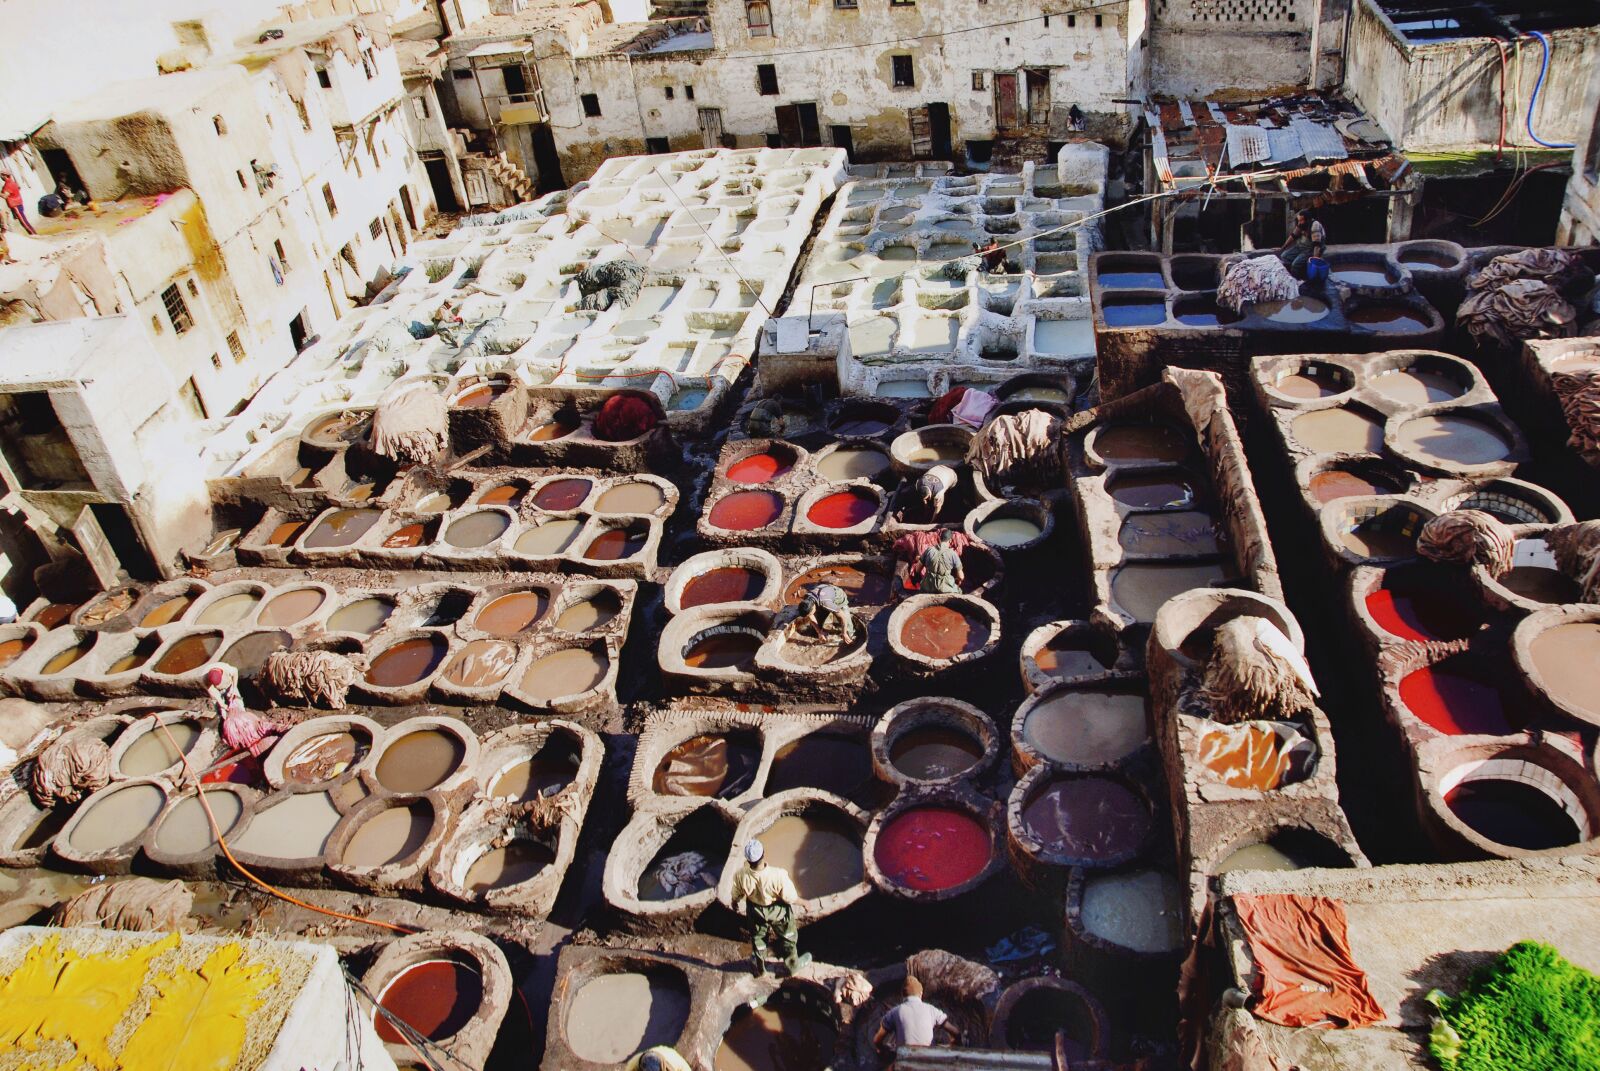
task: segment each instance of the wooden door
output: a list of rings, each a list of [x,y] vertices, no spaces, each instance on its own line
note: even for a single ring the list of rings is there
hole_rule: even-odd
[[[932,131],[928,108],[925,106],[908,109],[912,157],[916,159],[924,159],[932,157]]]
[[[1048,122],[1050,103],[1049,71],[1041,70],[1029,70],[1024,73],[1027,97],[1027,122],[1032,125],[1043,125]]]
[[[781,145],[785,147],[800,147],[803,143],[803,133],[798,106],[793,104],[776,105],[775,113]]]
[[[709,149],[719,148],[722,144],[722,121],[721,110],[716,108],[699,108],[698,113],[698,123],[702,136],[703,147]]]
[[[1009,129],[1017,126],[1017,76],[1015,72],[996,72],[994,78],[994,86],[996,125],[997,129]]]

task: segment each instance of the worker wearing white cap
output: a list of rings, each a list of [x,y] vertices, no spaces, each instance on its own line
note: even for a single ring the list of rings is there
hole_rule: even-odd
[[[788,871],[764,862],[764,848],[759,840],[751,839],[744,847],[745,863],[734,877],[732,888],[732,905],[735,911],[745,914],[751,928],[753,971],[758,975],[766,974],[766,955],[769,938],[791,975],[811,957],[799,957],[797,950],[798,933],[794,915],[794,905],[800,898]]]

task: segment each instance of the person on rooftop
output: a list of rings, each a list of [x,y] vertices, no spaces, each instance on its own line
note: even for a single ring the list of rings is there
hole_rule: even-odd
[[[770,940],[791,975],[810,960],[810,956],[799,956],[797,948],[798,933],[793,908],[800,898],[788,871],[765,863],[763,844],[753,838],[744,847],[745,863],[735,875],[732,887],[732,905],[736,913],[744,913],[751,928],[752,962],[754,972],[758,977],[767,973],[766,954]]]
[[[1287,240],[1278,252],[1279,258],[1295,277],[1301,279],[1306,279],[1308,262],[1312,257],[1320,258],[1324,255],[1326,242],[1325,229],[1321,223],[1313,219],[1309,211],[1303,209],[1296,212],[1293,225]]]

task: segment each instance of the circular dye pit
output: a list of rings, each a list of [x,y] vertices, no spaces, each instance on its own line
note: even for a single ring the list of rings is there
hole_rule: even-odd
[[[487,604],[475,617],[473,627],[494,636],[513,636],[528,630],[543,617],[549,605],[549,594],[541,588],[527,591],[513,592],[499,597]]]
[[[11,851],[29,851],[43,847],[50,843],[75,814],[75,807],[63,804],[44,811],[33,809],[33,818],[16,837],[12,846]]]
[[[973,768],[983,758],[984,750],[979,741],[969,733],[951,727],[932,724],[910,730],[896,737],[889,750],[890,762],[904,776],[918,780],[938,780],[957,776]]]
[[[1330,397],[1348,390],[1351,385],[1351,377],[1342,369],[1329,365],[1306,363],[1294,372],[1280,376],[1271,384],[1278,393],[1299,400],[1313,400]]]
[[[846,408],[831,421],[829,427],[836,435],[873,437],[885,434],[899,419],[898,411],[888,406],[863,406]]]
[[[1302,296],[1286,301],[1272,301],[1259,303],[1253,306],[1253,311],[1274,323],[1283,324],[1303,324],[1315,322],[1327,316],[1330,308],[1325,301],[1312,297]]]
[[[1485,619],[1483,610],[1476,601],[1460,591],[1458,582],[1442,573],[1391,570],[1385,577],[1381,588],[1367,595],[1365,602],[1368,611],[1380,628],[1393,635],[1415,641],[1462,640],[1480,629]]]
[[[522,554],[537,556],[555,555],[564,552],[576,538],[584,525],[581,518],[566,518],[548,521],[523,532],[514,543],[514,550]]]
[[[90,633],[76,643],[63,648],[46,660],[39,671],[39,675],[46,676],[62,672],[82,659],[93,647],[97,638],[96,634]],[[213,651],[218,641],[219,637],[211,636]],[[205,655],[211,654],[208,649]]]
[[[740,459],[732,463],[726,470],[727,478],[737,483],[749,485],[757,485],[767,483],[782,477],[793,469],[793,459],[770,452],[761,452]]]
[[[932,436],[920,438],[919,444],[904,451],[903,456],[905,463],[920,468],[926,468],[941,464],[956,463],[964,461],[967,451],[965,443],[946,440],[929,441]]]
[[[328,792],[305,792],[290,795],[268,809],[257,811],[242,836],[230,842],[230,846],[237,851],[271,859],[316,859],[319,867],[331,833],[343,817]]]
[[[185,637],[169,645],[162,656],[153,667],[155,672],[170,675],[176,675],[190,672],[206,664],[216,652],[221,643],[222,636],[217,633],[202,633]],[[49,667],[55,662],[53,658],[51,663],[47,663],[44,672],[55,672]]]
[[[1027,992],[1013,1004],[1006,1019],[1005,1044],[1008,1049],[1035,1052],[1054,1051],[1059,1043],[1061,1051],[1067,1060],[1074,1063],[1090,1059],[1094,1055],[1097,1036],[1097,1027],[1092,1013],[1077,992],[1042,985]]]
[[[752,632],[735,629],[723,631],[703,633],[691,641],[682,654],[685,664],[691,668],[710,670],[723,669],[750,670],[754,665],[756,656],[763,639]]]
[[[1347,310],[1347,316],[1351,323],[1358,324],[1390,333],[1417,333],[1429,330],[1433,326],[1427,316],[1405,305],[1376,305]]]
[[[1319,453],[1379,453],[1383,444],[1383,427],[1381,423],[1365,413],[1343,408],[1330,408],[1304,413],[1294,419],[1290,428],[1290,435],[1302,448]]]
[[[494,778],[487,795],[523,802],[543,796],[552,796],[561,791],[576,778],[579,766],[577,754],[557,744],[548,744],[538,752],[507,767]]]
[[[267,537],[265,541],[268,545],[287,547],[297,540],[309,525],[309,522],[293,520],[279,523]]]
[[[991,859],[993,847],[989,828],[978,817],[961,808],[931,805],[909,808],[888,820],[879,831],[874,848],[874,862],[887,879],[907,889],[934,892],[955,888],[970,882],[984,871]]]
[[[500,684],[509,673],[519,653],[516,644],[501,640],[477,639],[464,645],[443,669],[443,679],[462,688],[484,688]]]
[[[420,522],[400,526],[385,537],[381,545],[387,549],[401,549],[414,548],[431,541],[427,524]]]
[[[31,620],[46,629],[53,629],[65,623],[74,611],[78,608],[79,604],[65,603],[52,603],[43,608]]]
[[[784,508],[784,499],[778,494],[767,491],[742,491],[724,496],[712,506],[707,519],[712,526],[729,531],[750,531],[766,527],[778,519]]]
[[[1581,589],[1575,580],[1557,568],[1544,564],[1518,563],[1518,556],[1514,554],[1512,568],[1494,579],[1503,587],[1520,597],[1530,601],[1551,604],[1564,604],[1582,601]],[[1546,552],[1528,557],[1553,561]],[[1519,546],[1532,541],[1518,541]]]
[[[865,522],[876,514],[879,504],[877,496],[871,492],[860,488],[851,488],[827,495],[812,504],[807,511],[807,520],[818,527],[837,530],[852,528]]]
[[[814,788],[849,798],[862,790],[873,779],[870,753],[863,739],[816,731],[783,745],[774,756],[763,792],[768,796],[793,788]]]
[[[1312,497],[1319,503],[1325,503],[1342,498],[1398,494],[1403,490],[1399,481],[1378,475],[1334,468],[1321,471],[1312,475],[1308,482],[1308,488]]]
[[[1381,260],[1349,260],[1331,265],[1330,276],[1332,280],[1354,286],[1385,287],[1393,285],[1395,280],[1385,262]]]
[[[524,838],[513,840],[504,846],[490,849],[477,857],[467,869],[461,884],[467,891],[480,894],[488,891],[520,885],[536,877],[555,862],[555,853],[547,844]]]
[[[864,871],[860,833],[856,827],[842,816],[826,811],[816,811],[797,815],[784,815],[758,836],[768,862],[789,872],[802,899],[814,899],[847,891],[862,882]]]
[[[521,505],[529,489],[529,484],[519,481],[496,485],[483,492],[477,500],[479,505],[494,505],[505,506],[515,509]],[[422,512],[420,504],[418,508]]]
[[[316,588],[300,588],[280,593],[267,601],[258,615],[258,621],[261,625],[271,627],[284,627],[293,625],[305,620],[321,608],[327,597],[325,592]]]
[[[1155,556],[1217,554],[1221,548],[1218,526],[1211,514],[1193,509],[1132,514],[1125,518],[1118,531],[1119,544],[1130,552]]]
[[[1222,563],[1172,564],[1166,563],[1139,563],[1119,567],[1111,575],[1111,596],[1113,601],[1137,622],[1152,623],[1162,605],[1174,596],[1193,589],[1214,586],[1228,577],[1230,570]]]
[[[346,731],[329,733],[313,737],[298,746],[283,763],[282,774],[286,782],[297,784],[316,784],[333,779],[361,761],[371,749],[371,739],[363,729],[359,732]]]
[[[1148,805],[1129,787],[1110,778],[1087,776],[1045,781],[1022,808],[1022,825],[1044,853],[1088,865],[1111,865],[1136,855],[1150,835],[1153,823]]]
[[[1381,373],[1371,380],[1370,386],[1380,394],[1403,405],[1416,406],[1451,400],[1466,393],[1466,387],[1455,379],[1446,374],[1417,367],[1411,367]]]
[[[456,397],[451,404],[455,406],[469,408],[483,408],[488,406],[497,398],[504,394],[510,389],[509,384],[502,381],[495,381],[474,386]]]
[[[435,671],[447,653],[448,643],[444,637],[437,635],[427,635],[404,640],[384,650],[374,658],[366,675],[367,683],[381,687],[403,687],[423,681]]]
[[[588,545],[583,552],[584,559],[595,561],[616,561],[634,557],[643,549],[648,539],[648,527],[638,526],[604,528]]]
[[[752,786],[761,755],[759,739],[752,733],[701,734],[682,742],[668,751],[657,766],[652,779],[652,790],[661,795],[707,797],[727,799],[740,795]]]
[[[544,510],[559,512],[575,509],[585,501],[591,492],[593,485],[590,480],[581,478],[561,478],[546,483],[534,494],[533,505]]]
[[[583,983],[573,995],[565,1014],[565,1037],[573,1052],[582,1059],[607,1064],[620,1064],[638,1052],[656,1045],[676,1043],[687,1022],[690,1005],[688,986],[680,974],[667,968],[645,971],[623,971],[598,975]]]
[[[243,802],[237,794],[226,791],[207,791],[204,803],[196,796],[191,795],[182,799],[167,812],[156,832],[154,843],[156,848],[170,855],[179,856],[205,851],[218,841],[206,809],[207,805],[224,837],[230,833],[243,813]]]
[[[1111,476],[1105,483],[1105,489],[1114,501],[1122,505],[1139,509],[1178,509],[1192,505],[1196,498],[1195,480],[1181,470],[1145,473],[1130,473]]]
[[[252,679],[260,673],[270,655],[277,651],[287,649],[293,641],[291,635],[285,631],[261,631],[245,636],[229,647],[219,656],[221,661],[235,668],[242,679]]]
[[[1183,895],[1178,883],[1172,875],[1160,871],[1137,870],[1124,873],[1087,875],[1084,882],[1079,917],[1083,931],[1109,943],[1141,953],[1156,954],[1175,952],[1184,946]]]
[[[167,796],[153,784],[134,784],[98,794],[80,806],[77,820],[69,836],[71,846],[80,853],[94,853],[110,851],[122,847],[145,833],[165,805]]]
[[[658,485],[641,481],[634,481],[614,485],[601,494],[594,507],[595,512],[604,515],[632,515],[653,514],[666,503],[666,495]]]
[[[1444,795],[1445,803],[1456,817],[1480,835],[1497,844],[1532,851],[1552,849],[1576,844],[1583,838],[1580,828],[1557,799],[1533,784],[1497,777],[1480,777],[1462,781]]]
[[[34,638],[30,633],[25,635],[0,642],[0,670],[12,663],[32,646]]]
[[[445,541],[452,546],[463,549],[477,549],[496,541],[510,527],[511,521],[507,515],[494,511],[483,511],[465,516],[450,523],[444,533]]]
[[[727,566],[713,569],[692,578],[684,586],[679,600],[681,608],[688,609],[697,606],[749,601],[758,597],[766,585],[766,576],[757,570],[738,566]]]
[[[401,794],[425,793],[443,783],[457,772],[465,757],[466,749],[461,738],[452,732],[438,729],[422,729],[408,732],[391,741],[383,750],[375,772],[377,781],[388,791]]]
[[[725,1034],[713,1060],[713,1071],[817,1071],[834,1065],[837,1042],[837,1028],[828,1016],[810,1004],[781,994],[764,1005],[737,1015]]]
[[[168,624],[181,618],[198,598],[199,592],[186,592],[159,603],[146,612],[139,622],[139,628],[153,628]]]
[[[607,588],[598,590],[592,596],[575,600],[564,606],[554,623],[556,629],[565,632],[575,634],[603,627],[617,617],[622,612],[622,600],[615,590]]]
[[[1504,679],[1503,670],[1493,665],[1483,665],[1481,659],[1466,655],[1457,655],[1412,672],[1402,679],[1399,686],[1400,699],[1412,714],[1439,732],[1449,735],[1473,734],[1506,735],[1517,731],[1525,720],[1521,712],[1514,709],[1498,682]]]
[[[526,438],[528,442],[544,442],[557,440],[566,437],[578,429],[579,423],[557,419],[549,422],[538,424],[527,433]]]
[[[795,578],[786,588],[784,598],[787,604],[798,604],[807,592],[825,584],[831,584],[844,590],[852,606],[884,606],[891,600],[893,593],[893,577],[889,573],[847,565],[831,565],[813,568]]]
[[[1034,664],[1042,673],[1059,678],[1073,678],[1104,673],[1112,667],[1116,660],[1116,649],[1090,634],[1073,631],[1063,631],[1056,634],[1031,656]]]
[[[1551,698],[1573,710],[1584,712],[1594,718],[1600,718],[1600,694],[1596,690],[1596,670],[1600,665],[1600,622],[1568,622],[1545,630],[1534,636],[1529,646],[1529,660]]]
[[[389,807],[379,810],[361,822],[347,841],[340,861],[346,866],[367,868],[391,865],[409,857],[421,849],[434,827],[435,814],[432,805],[424,800],[405,805]]]
[[[1189,456],[1193,449],[1192,438],[1171,425],[1116,424],[1100,428],[1095,434],[1094,448],[1103,460],[1117,462],[1146,461],[1181,461]]]
[[[1448,466],[1488,464],[1506,459],[1512,451],[1512,444],[1499,430],[1483,421],[1464,416],[1444,415],[1414,417],[1400,426],[1396,438],[1397,447],[1410,453]]]
[[[260,592],[246,591],[224,596],[209,603],[199,614],[195,623],[199,625],[227,625],[237,623],[250,615],[262,598]]]
[[[456,959],[436,959],[422,962],[406,968],[389,983],[379,995],[379,1003],[384,1009],[423,1036],[435,1041],[451,1037],[464,1028],[483,1005],[484,979],[476,966]],[[402,1035],[386,1017],[374,1013],[374,1025],[381,1040],[394,1044],[403,1043]]]
[[[975,528],[976,537],[990,545],[1005,548],[1020,546],[1038,539],[1043,532],[1042,526],[1033,520],[1023,517],[1001,516],[992,516]]]
[[[595,688],[605,679],[610,667],[609,657],[600,649],[589,647],[576,647],[551,652],[535,660],[524,673],[519,689],[526,697],[539,700],[550,700],[587,693]]]
[[[174,721],[155,724],[136,738],[122,754],[118,764],[118,771],[127,777],[144,777],[161,773],[180,761],[181,755],[189,753],[202,735],[198,723],[187,721]]]
[[[370,635],[383,626],[395,609],[394,603],[381,598],[363,598],[350,603],[333,613],[327,621],[327,629],[331,632],[350,632]]]
[[[1085,766],[1108,765],[1122,761],[1145,744],[1149,737],[1143,696],[1094,691],[1057,691],[1034,704],[1025,717],[1021,730],[1021,738],[1046,759],[1055,762]]]
[[[377,524],[382,515],[381,511],[373,509],[346,509],[333,512],[319,521],[306,537],[303,546],[308,549],[325,549],[349,546],[355,543]]]
[[[820,457],[816,463],[816,470],[819,476],[830,482],[847,482],[854,479],[873,478],[889,469],[892,463],[888,453],[875,447],[838,447]]]
[[[909,651],[930,659],[947,660],[982,649],[991,637],[991,626],[987,619],[956,604],[937,603],[919,608],[907,618],[901,628],[899,640]]]

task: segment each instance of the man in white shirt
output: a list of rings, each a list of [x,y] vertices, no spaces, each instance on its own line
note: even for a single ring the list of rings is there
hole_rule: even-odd
[[[951,1045],[959,1042],[959,1032],[942,1011],[922,1000],[923,986],[914,975],[908,975],[905,984],[905,999],[885,1015],[873,1039],[874,1047],[881,1047],[886,1039],[892,1039],[895,1051],[904,1046],[929,1046],[933,1044],[938,1033],[943,1032]]]

